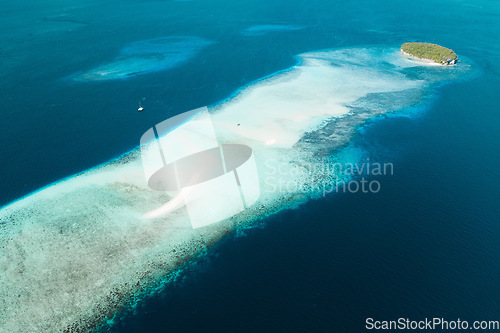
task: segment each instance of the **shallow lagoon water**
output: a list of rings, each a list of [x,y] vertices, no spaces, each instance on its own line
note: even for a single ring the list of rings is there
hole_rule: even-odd
[[[198,52],[212,43],[201,38],[193,37],[180,36],[178,37],[166,37],[149,40],[135,42],[122,49],[116,59],[109,63],[101,65],[94,69],[75,75],[73,79],[79,81],[93,81],[122,79],[134,76],[147,74],[151,72],[167,70],[176,67],[184,62],[188,61]]]

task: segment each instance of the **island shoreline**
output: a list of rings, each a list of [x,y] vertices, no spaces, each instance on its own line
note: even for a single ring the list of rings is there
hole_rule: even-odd
[[[420,58],[410,54],[400,49],[401,53],[402,54],[409,57],[413,59],[420,60],[424,62],[431,64],[429,65],[444,66],[454,66],[457,64],[455,63],[440,63],[436,62],[433,60],[425,58]]]

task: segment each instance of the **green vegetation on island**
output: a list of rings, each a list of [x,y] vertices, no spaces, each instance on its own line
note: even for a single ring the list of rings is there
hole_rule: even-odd
[[[436,44],[429,43],[413,42],[404,43],[401,47],[401,51],[405,54],[412,56],[419,59],[428,60],[441,64],[446,65],[454,64],[457,62],[458,58],[456,54],[453,50],[440,46]]]

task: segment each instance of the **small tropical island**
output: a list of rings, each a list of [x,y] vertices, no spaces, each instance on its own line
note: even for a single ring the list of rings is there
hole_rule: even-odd
[[[401,47],[401,52],[406,55],[412,57],[423,60],[431,61],[439,64],[446,65],[453,65],[457,63],[458,57],[454,51],[439,45],[430,43],[414,42],[406,42]]]

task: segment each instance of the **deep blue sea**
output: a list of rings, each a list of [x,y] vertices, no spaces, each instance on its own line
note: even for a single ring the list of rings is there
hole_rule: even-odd
[[[398,47],[406,41],[425,41],[447,46],[471,61],[475,74],[434,88],[430,97],[413,110],[374,119],[358,130],[350,145],[365,150],[372,159],[394,163],[394,174],[376,178],[381,184],[380,193],[338,193],[268,217],[254,227],[229,234],[186,267],[175,280],[122,315],[107,330],[115,332],[364,332],[366,318],[393,320],[401,317],[416,319],[439,317],[450,320],[500,320],[500,185],[497,170],[500,163],[500,2],[494,0],[382,1],[292,0],[178,1],[120,0],[74,2],[23,0],[3,3],[0,18],[0,95],[3,106],[0,116],[0,207],[52,183],[111,160],[136,147],[142,134],[152,125],[181,112],[220,102],[246,84],[295,65],[297,54],[316,50],[369,46]],[[117,80],[75,80],[79,75],[116,59],[127,45],[168,36],[192,36],[208,42],[199,52],[173,54],[172,66]],[[147,111],[137,113],[139,99]]]

